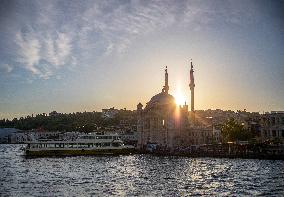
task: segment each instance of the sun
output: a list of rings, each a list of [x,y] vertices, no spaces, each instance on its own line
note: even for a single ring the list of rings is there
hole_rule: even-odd
[[[177,92],[174,96],[175,97],[175,101],[177,105],[183,105],[184,104],[186,100],[184,95],[181,94],[181,92]]]

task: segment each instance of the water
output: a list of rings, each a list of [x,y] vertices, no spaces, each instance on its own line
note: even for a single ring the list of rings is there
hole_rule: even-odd
[[[148,155],[144,155],[92,157],[41,158],[33,159],[24,159],[23,153],[20,149],[22,145],[0,145],[0,196],[187,196],[191,195],[226,196],[230,195],[245,196],[254,196],[258,195],[269,196],[284,196],[284,161],[253,160],[245,159],[225,159],[203,158],[167,157],[159,157]]]

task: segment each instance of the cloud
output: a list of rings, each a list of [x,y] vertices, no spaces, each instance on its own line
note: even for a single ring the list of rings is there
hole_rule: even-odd
[[[46,79],[56,74],[57,70],[62,69],[67,66],[74,68],[77,62],[84,62],[85,65],[95,61],[101,58],[107,58],[114,55],[124,55],[136,38],[155,32],[160,32],[167,28],[175,29],[182,28],[187,28],[191,30],[200,31],[203,27],[207,27],[214,23],[217,18],[227,22],[236,23],[241,20],[244,14],[240,9],[234,10],[235,4],[231,2],[229,3],[190,1],[146,1],[134,0],[129,2],[107,1],[77,1],[70,3],[67,1],[49,1],[29,2],[17,7],[15,11],[13,23],[11,27],[15,28],[12,32],[16,32],[15,39],[16,63],[18,63],[32,74],[41,78]],[[29,11],[33,6],[34,12]]]
[[[68,59],[71,51],[72,50],[71,39],[67,34],[62,33],[58,33],[56,39],[53,39],[50,37],[44,40],[45,51],[43,51],[43,56],[42,58],[48,62],[58,67],[64,65]]]
[[[17,50],[17,62],[21,63],[24,67],[34,75],[46,79],[56,73],[56,70],[68,65],[74,66],[74,62],[80,61],[89,62],[101,58],[107,58],[110,56],[123,54],[138,37],[172,25],[181,22],[178,17],[185,14],[179,10],[183,9],[183,3],[173,3],[170,1],[155,1],[151,2],[139,1],[135,1],[120,3],[115,1],[107,3],[103,1],[91,2],[85,1],[84,3],[74,2],[72,4],[49,2],[35,3],[36,10],[40,10],[40,12],[35,12],[35,16],[29,21],[21,27],[16,36],[16,45],[19,46]]]
[[[1,68],[1,71],[2,69],[5,73],[9,73],[12,72],[13,68],[14,67],[9,64],[2,64],[0,68]]]
[[[71,42],[71,38],[68,34],[64,33],[57,33],[52,36],[48,34],[46,38],[40,35],[41,32],[35,32],[31,31],[31,32],[26,33],[21,32],[17,32],[15,42],[18,47],[17,52],[17,62],[21,64],[25,68],[33,74],[41,78],[46,79],[50,78],[53,74],[55,70],[66,64],[70,60],[75,59],[70,57],[72,48]]]
[[[40,72],[39,77],[46,80],[50,78],[54,73],[53,72],[50,68],[51,67],[46,64],[43,64],[41,68],[41,74]]]
[[[35,38],[31,37],[24,38],[22,34],[19,31],[16,35],[16,43],[18,46],[18,59],[17,57],[18,62],[23,64],[27,70],[31,71],[34,74],[40,74],[40,72],[38,68],[36,68],[36,66],[39,62],[40,58],[40,48],[41,46],[39,40]]]
[[[92,44],[88,40],[90,41],[90,36],[96,36],[103,40],[103,44],[102,48],[106,55],[113,53],[123,53],[131,44],[136,37],[147,34],[156,30],[170,26],[176,21],[175,14],[176,16],[176,10],[171,7],[177,6],[166,1],[162,2],[156,1],[152,2],[136,1],[132,1],[129,3],[121,4],[111,3],[107,4],[100,1],[88,7],[83,13],[81,18],[82,24],[82,30],[79,34],[79,38],[80,46],[82,46],[86,49],[90,49]]]

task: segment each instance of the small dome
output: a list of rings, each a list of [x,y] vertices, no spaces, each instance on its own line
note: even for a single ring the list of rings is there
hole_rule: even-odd
[[[163,92],[161,93],[160,93],[152,97],[151,99],[147,104],[145,108],[145,109],[149,109],[153,107],[153,106],[160,105],[175,104],[175,98],[171,95],[164,92]]]
[[[137,110],[142,110],[143,106],[139,101],[139,104],[137,106]]]

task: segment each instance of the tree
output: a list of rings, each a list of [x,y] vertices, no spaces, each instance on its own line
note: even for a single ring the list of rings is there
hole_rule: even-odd
[[[243,125],[239,123],[235,120],[232,118],[231,118],[224,123],[221,128],[221,132],[224,142],[232,141],[243,140],[247,141],[251,139],[253,137],[252,133],[251,133],[246,129],[245,129]]]

